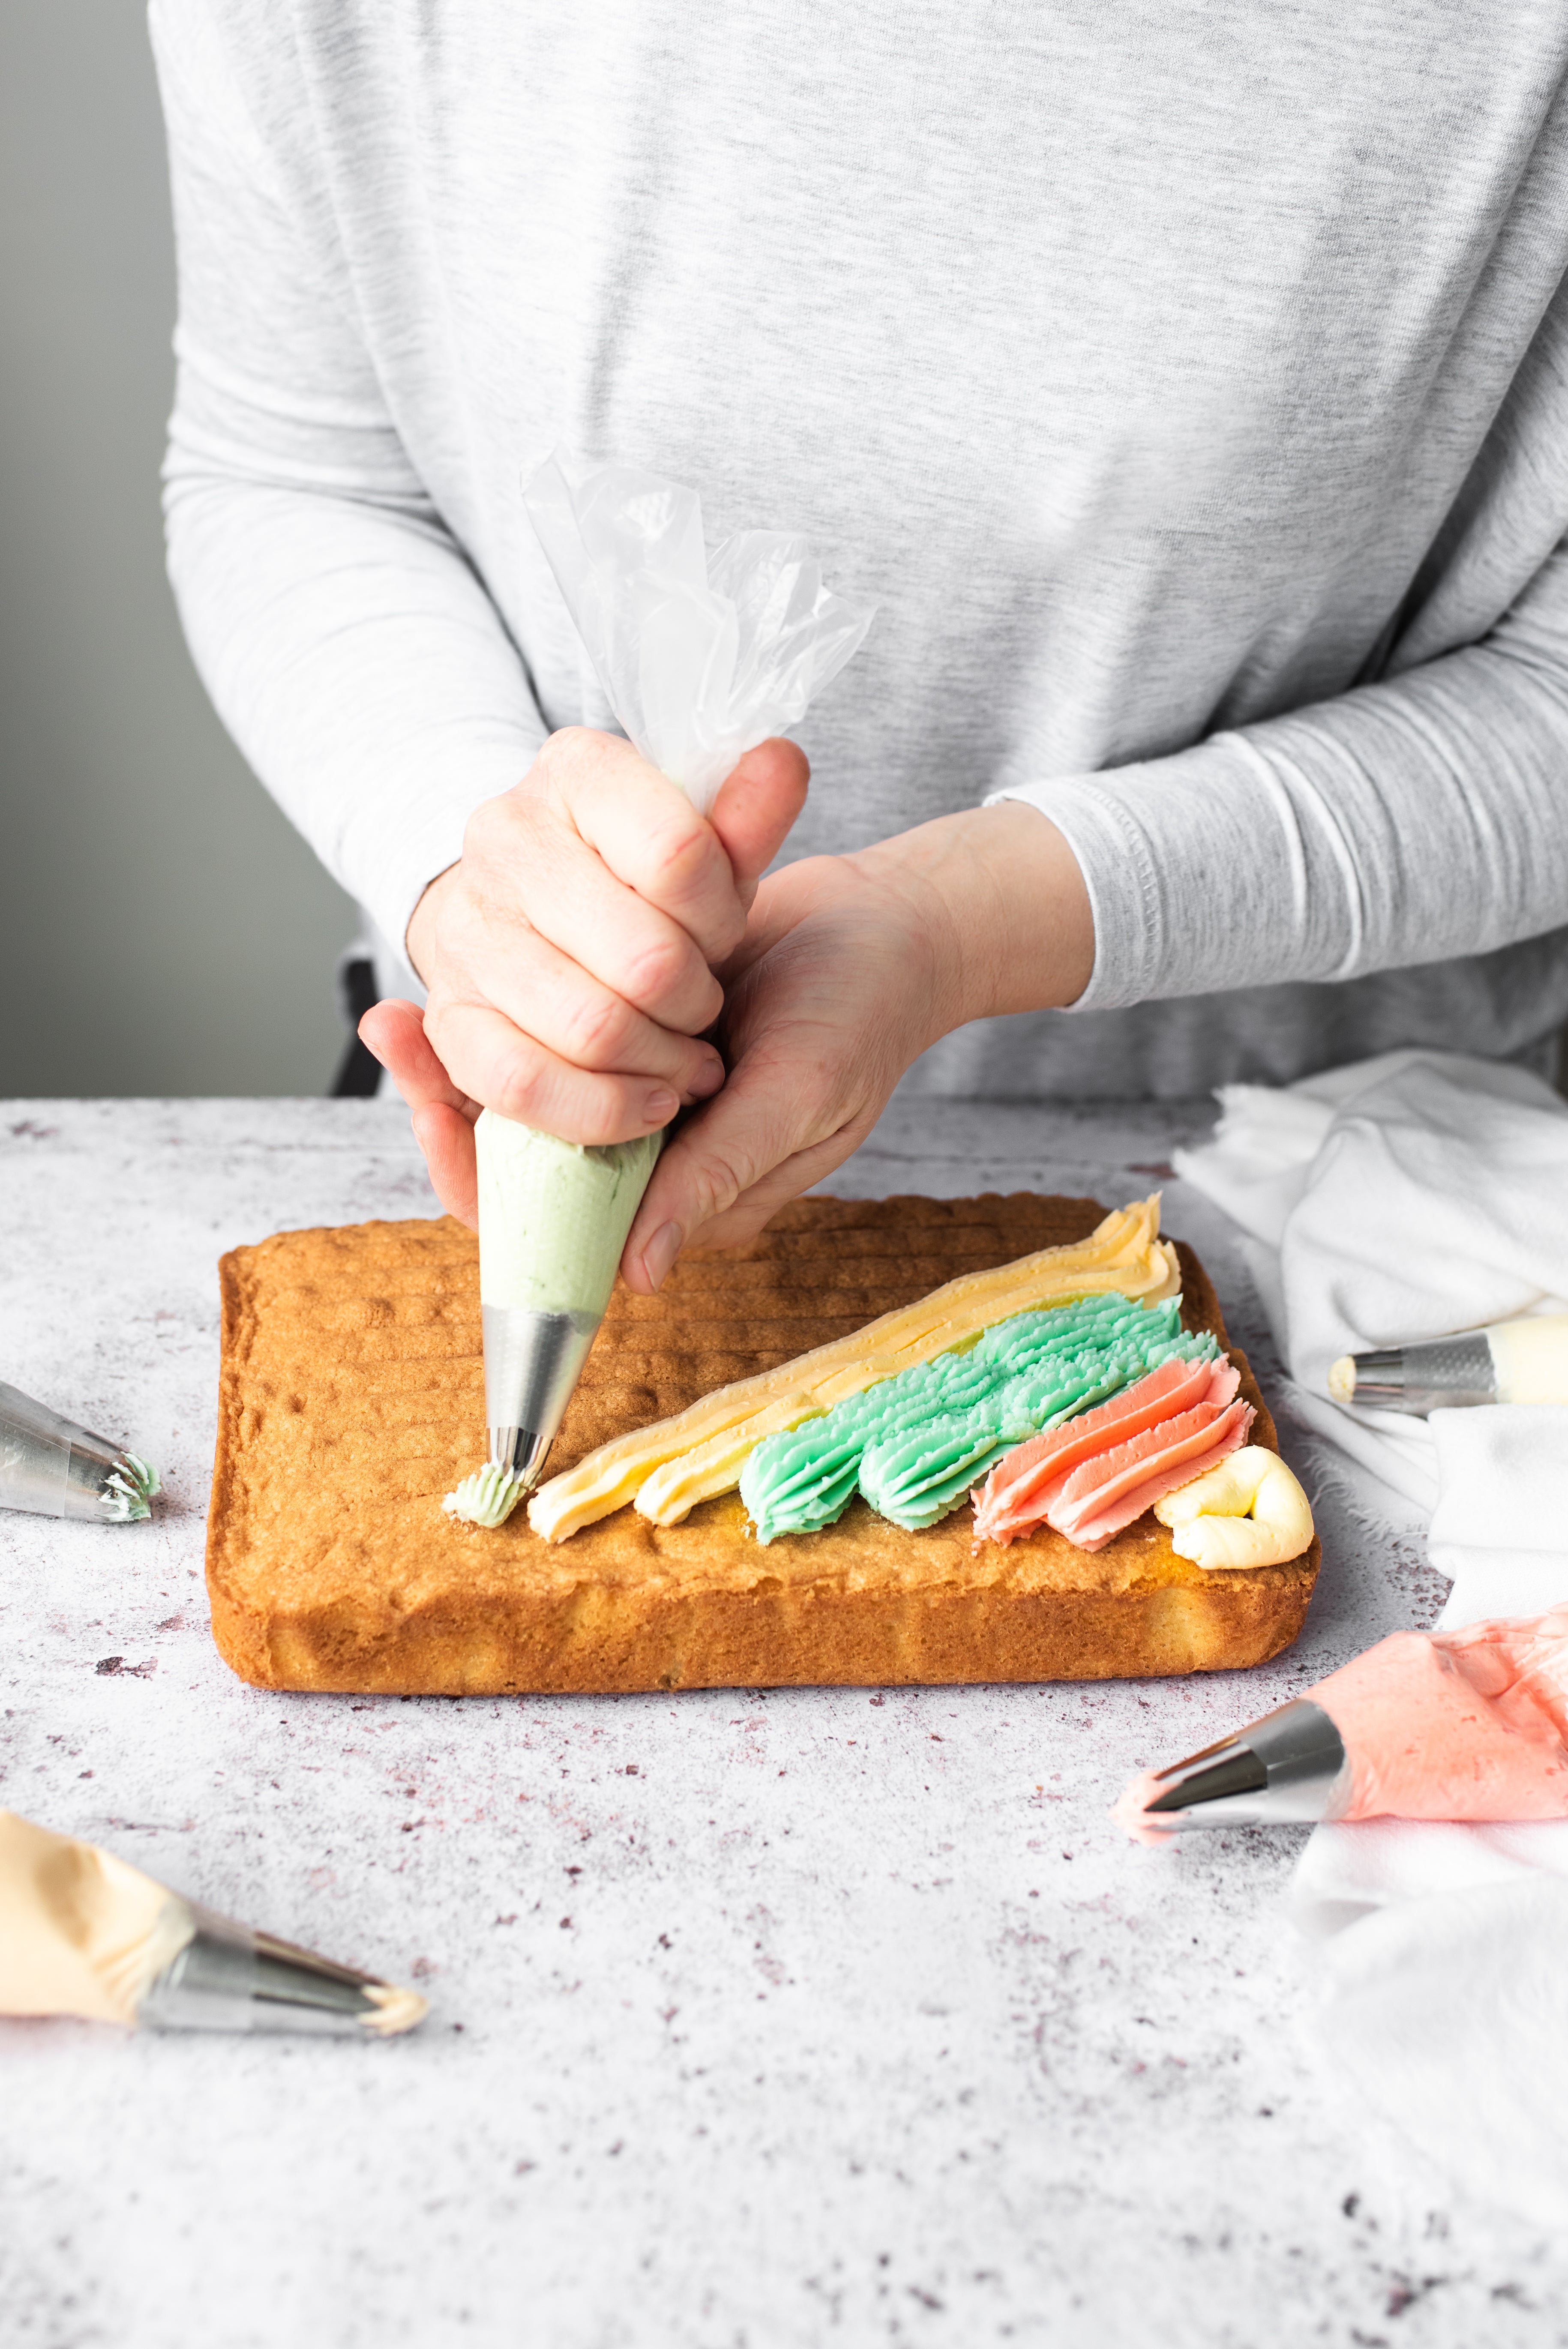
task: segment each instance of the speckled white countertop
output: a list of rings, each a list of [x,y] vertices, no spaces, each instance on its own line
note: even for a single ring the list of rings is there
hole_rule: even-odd
[[[116,1531],[0,1516],[0,1804],[103,1843],[215,1907],[424,1988],[434,2012],[421,2033],[386,2045],[131,2036],[83,2023],[0,2023],[0,2335],[8,2349],[355,2349],[454,2342],[560,2349],[760,2349],[804,2344],[1428,2344],[1485,2349],[1568,2341],[1568,2255],[1521,2225],[1452,2199],[1435,2173],[1319,2073],[1303,2026],[1313,1992],[1279,1902],[1301,1836],[1234,1833],[1151,1854],[1117,1838],[1106,1807],[1137,1766],[1177,1757],[1282,1699],[1390,1628],[1429,1620],[1441,1589],[1408,1547],[1370,1545],[1324,1506],[1324,1569],[1303,1640],[1274,1666],[1241,1676],[1069,1687],[465,1701],[281,1697],[242,1686],[210,1645],[201,1570],[217,1362],[217,1254],[279,1227],[433,1211],[400,1107],[391,1102],[45,1102],[0,1105],[0,1376],[144,1450],[165,1469],[169,1497],[152,1525]],[[846,1193],[1038,1188],[1123,1199],[1147,1187],[1208,1110],[895,1109],[832,1187]],[[1268,1388],[1273,1358],[1244,1273],[1212,1209],[1168,1182],[1166,1227],[1198,1245]]]

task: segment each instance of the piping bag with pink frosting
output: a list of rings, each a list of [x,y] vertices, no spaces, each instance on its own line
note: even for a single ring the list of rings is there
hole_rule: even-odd
[[[1125,1791],[1111,1815],[1137,1840],[1154,1845],[1179,1833],[1210,1827],[1393,1817],[1448,1821],[1515,1821],[1568,1817],[1568,1602],[1538,1618],[1493,1619],[1451,1632],[1395,1634],[1328,1676],[1307,1693],[1163,1772],[1145,1773]]]
[[[379,2039],[413,2028],[427,2013],[426,2002],[416,1993],[225,1919],[182,1897],[108,1851],[0,1810],[0,2014],[22,2017],[67,2015],[160,2030],[284,2031]]]

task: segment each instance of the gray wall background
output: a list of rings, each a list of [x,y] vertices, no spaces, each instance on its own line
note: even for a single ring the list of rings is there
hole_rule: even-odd
[[[344,1043],[332,984],[336,954],[354,933],[355,911],[253,778],[213,713],[186,655],[163,571],[158,475],[172,382],[173,262],[161,119],[141,0],[0,0],[0,1094],[306,1093],[326,1091]]]

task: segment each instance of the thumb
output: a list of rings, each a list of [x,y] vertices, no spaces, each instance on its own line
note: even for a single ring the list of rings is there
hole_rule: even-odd
[[[651,1294],[659,1288],[679,1252],[702,1226],[725,1215],[756,1184],[794,1153],[800,1138],[802,1084],[782,1083],[752,1058],[743,1060],[717,1100],[686,1123],[662,1154],[629,1234],[622,1257],[622,1275],[633,1293]]]
[[[798,745],[783,738],[772,738],[744,753],[721,787],[709,818],[729,857],[742,905],[749,909],[762,874],[778,851],[805,803],[810,765]]]

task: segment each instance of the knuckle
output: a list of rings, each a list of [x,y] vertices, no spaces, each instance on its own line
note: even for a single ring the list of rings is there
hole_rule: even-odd
[[[450,999],[439,995],[432,989],[431,999],[427,1002],[423,1020],[424,1038],[438,1062],[451,1074],[454,1059],[460,1061],[463,1058],[462,1027],[455,1016],[457,1006]]]
[[[525,1124],[537,1124],[547,1109],[550,1092],[548,1070],[542,1055],[526,1045],[507,1054],[487,1092],[488,1104],[501,1115]]]
[[[632,1019],[628,1007],[614,995],[582,995],[569,1007],[564,1025],[565,1057],[581,1067],[595,1069],[613,1067],[624,1050]]]
[[[622,992],[633,1003],[646,1009],[672,994],[689,974],[693,950],[689,942],[667,937],[633,953],[627,960]]]
[[[593,785],[602,772],[605,736],[587,727],[575,725],[558,729],[548,737],[537,759],[539,770],[554,789],[565,794],[576,793]]]
[[[621,1141],[642,1130],[641,1121],[628,1102],[626,1087],[608,1078],[589,1076],[569,1085],[557,1086],[549,1130],[575,1142],[588,1145],[601,1145]]]
[[[722,963],[738,949],[745,937],[748,924],[746,910],[732,896],[731,902],[720,908],[710,926],[711,957],[715,962]]]
[[[694,1154],[689,1171],[691,1189],[705,1221],[729,1209],[754,1178],[751,1169],[722,1150],[709,1147]]]
[[[651,832],[645,847],[645,886],[657,896],[683,896],[707,878],[719,847],[709,825],[691,810],[685,807],[666,816]]]
[[[543,1089],[536,1075],[517,1072],[504,1077],[493,1090],[493,1097],[487,1104],[501,1117],[524,1125],[538,1126],[544,1122],[541,1100]]]
[[[514,803],[509,793],[504,797],[484,801],[472,810],[466,820],[463,835],[463,859],[483,861],[510,832],[514,817]]]
[[[594,1145],[619,1140],[637,1128],[637,1119],[627,1115],[622,1088],[612,1079],[566,1069],[543,1053],[530,1059],[520,1056],[502,1079],[490,1105],[501,1115],[573,1143]]]
[[[547,739],[541,754],[555,763],[577,761],[588,750],[596,748],[602,738],[591,729],[578,725],[567,725],[555,730]]]

